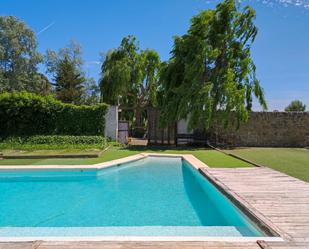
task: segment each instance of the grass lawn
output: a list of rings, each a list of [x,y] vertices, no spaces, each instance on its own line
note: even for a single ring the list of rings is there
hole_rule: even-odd
[[[309,183],[309,150],[305,149],[291,148],[246,148],[244,149],[231,150],[227,152],[229,152],[247,159],[259,164],[263,165],[282,172],[305,181]]]
[[[149,147],[131,146],[129,147],[112,147],[97,158],[69,159],[12,159],[0,160],[0,165],[41,165],[60,164],[67,165],[87,165],[99,163],[121,158],[144,152],[164,153],[173,154],[192,154],[205,163],[210,167],[223,168],[250,167],[252,165],[214,150],[199,148],[175,148],[173,149],[165,147]],[[242,149],[228,150],[227,152],[237,155],[257,163],[274,169],[308,182],[309,182],[309,150],[292,148],[246,148]],[[23,152],[26,154],[43,154],[84,153],[88,153],[92,150],[86,149],[82,150],[75,150],[69,149],[67,150],[44,150]],[[6,154],[13,154],[17,151],[6,151]]]
[[[192,154],[205,163],[210,167],[223,168],[250,167],[252,165],[214,150],[199,148],[175,148],[173,149],[165,147],[151,147],[131,146],[129,147],[112,147],[97,158],[65,159],[12,159],[0,160],[0,165],[49,165],[53,164],[74,165],[87,165],[99,163],[121,158],[144,152],[164,153],[173,154]],[[245,148],[241,149],[229,150],[227,152],[237,155],[257,163],[274,169],[308,182],[309,182],[309,150],[292,148]],[[75,150],[69,149],[67,150],[45,150],[22,152],[25,154],[63,154],[68,153],[72,154],[79,153],[83,154],[91,152],[93,153],[98,151],[96,150],[83,149]],[[5,151],[6,154],[15,154],[17,151]]]
[[[184,148],[170,149],[166,148],[130,146],[131,147],[113,147],[103,153],[100,157],[96,158],[74,159],[12,159],[0,160],[0,165],[39,165],[62,164],[66,165],[85,164],[94,164],[107,161],[113,160],[144,152],[149,152],[175,154],[192,154],[205,163],[211,167],[223,167],[227,168],[244,167],[250,167],[251,165],[242,161],[213,150],[197,148]]]

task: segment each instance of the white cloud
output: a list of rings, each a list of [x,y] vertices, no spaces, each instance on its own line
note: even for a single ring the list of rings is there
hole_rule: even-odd
[[[257,2],[261,3],[270,7],[279,6],[289,7],[290,6],[300,7],[309,10],[309,0],[237,0],[240,2]],[[205,0],[206,4],[218,3],[221,1],[219,0]]]
[[[251,1],[261,2],[261,3],[269,6],[272,7],[276,5],[281,5],[287,7],[292,6],[301,7],[309,10],[309,0],[242,0],[242,2]]]

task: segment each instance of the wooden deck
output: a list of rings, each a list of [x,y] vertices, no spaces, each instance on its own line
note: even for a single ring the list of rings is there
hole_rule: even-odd
[[[226,169],[215,169],[205,168],[201,170],[208,176],[212,178],[219,187],[229,192],[235,201],[239,201],[245,206],[251,209],[255,216],[269,225],[284,238],[284,242],[213,242],[44,242],[40,241],[32,242],[8,243],[0,243],[0,249],[46,249],[65,248],[70,249],[74,248],[81,249],[131,249],[135,248],[140,249],[144,248],[149,249],[220,249],[305,249],[309,249],[309,184],[267,168]]]
[[[235,199],[242,202],[244,206],[252,210],[255,215],[269,225],[284,238],[285,242],[268,242],[260,243],[261,247],[272,249],[278,248],[283,249],[309,249],[309,184],[271,169],[263,168],[229,169],[203,169],[204,172],[214,178],[220,187],[231,193]]]

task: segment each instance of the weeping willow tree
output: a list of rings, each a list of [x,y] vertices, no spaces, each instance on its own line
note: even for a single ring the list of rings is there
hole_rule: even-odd
[[[226,0],[216,6],[216,9],[203,11],[191,19],[191,25],[186,34],[180,37],[175,37],[171,59],[162,67],[161,78],[162,92],[163,96],[161,102],[163,126],[184,118],[189,118],[189,128],[193,129],[202,126],[207,129],[216,120],[227,125],[232,115],[236,116],[238,123],[247,121],[249,113],[252,107],[253,95],[257,98],[263,109],[267,108],[262,88],[256,76],[256,68],[249,52],[257,34],[257,29],[254,23],[255,11],[248,6],[242,9],[234,0]]]
[[[148,49],[142,51],[139,47],[135,37],[131,36],[124,37],[120,45],[117,49],[108,52],[102,66],[101,79],[100,83],[102,100],[106,103],[134,108],[135,127],[141,127],[142,123],[142,109],[149,106],[156,106],[157,102],[158,74],[161,65],[160,58],[156,51]]]

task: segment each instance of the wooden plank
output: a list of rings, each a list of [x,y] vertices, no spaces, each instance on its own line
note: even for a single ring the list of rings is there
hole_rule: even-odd
[[[35,247],[34,248],[34,243],[30,242],[8,242],[4,243],[5,242],[1,243],[0,244],[0,249],[34,249]]]

